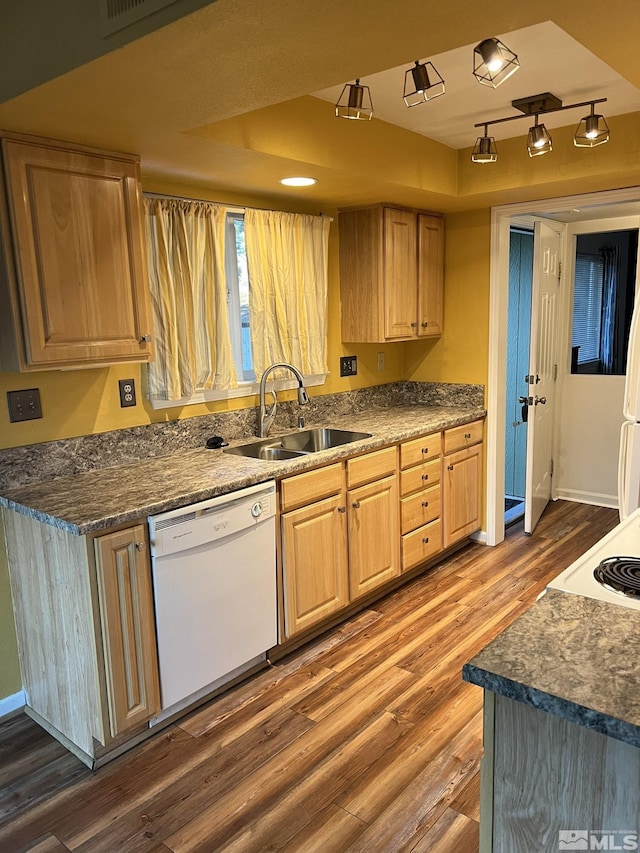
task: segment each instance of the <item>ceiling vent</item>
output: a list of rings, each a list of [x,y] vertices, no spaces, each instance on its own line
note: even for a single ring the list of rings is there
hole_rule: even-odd
[[[158,11],[173,4],[178,0],[99,0],[101,36],[106,37]]]

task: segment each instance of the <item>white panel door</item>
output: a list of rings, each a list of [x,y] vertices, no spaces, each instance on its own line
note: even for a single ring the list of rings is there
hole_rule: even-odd
[[[555,377],[557,372],[558,322],[559,311],[560,235],[544,222],[536,222],[534,228],[534,252],[530,351],[528,429],[525,499],[525,532],[529,533],[533,531],[551,496],[552,480],[552,453],[555,398]]]

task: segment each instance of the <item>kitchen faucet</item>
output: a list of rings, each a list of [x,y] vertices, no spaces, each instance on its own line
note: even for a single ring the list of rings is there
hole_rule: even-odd
[[[267,413],[265,400],[266,386],[266,381],[269,374],[273,371],[279,368],[285,368],[292,372],[298,380],[298,387],[297,391],[298,401],[300,405],[308,404],[309,400],[306,390],[303,383],[303,377],[300,371],[296,367],[291,364],[282,362],[272,364],[266,368],[261,378],[260,385],[260,406],[259,429],[259,437],[263,438],[267,436],[275,418],[277,403],[277,395],[274,389],[270,391],[273,397],[273,404]]]

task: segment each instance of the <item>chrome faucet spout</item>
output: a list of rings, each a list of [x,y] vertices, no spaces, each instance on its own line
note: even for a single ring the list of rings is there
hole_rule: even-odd
[[[276,416],[277,400],[277,393],[272,389],[273,403],[268,412],[266,405],[266,384],[269,374],[275,370],[280,368],[287,369],[294,374],[298,382],[297,396],[299,405],[306,405],[309,401],[308,395],[304,386],[304,380],[301,372],[292,364],[283,362],[272,364],[265,369],[260,381],[259,437],[263,438],[267,436]]]

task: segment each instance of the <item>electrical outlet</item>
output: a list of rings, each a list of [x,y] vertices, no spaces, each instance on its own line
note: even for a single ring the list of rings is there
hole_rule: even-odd
[[[19,422],[34,419],[42,418],[40,396],[38,388],[24,390],[7,392],[7,397],[9,409],[10,422]]]
[[[126,379],[122,380],[119,380],[119,387],[120,403],[121,407],[128,407],[136,405],[136,401],[135,384],[134,379]]]
[[[349,376],[353,376],[357,374],[357,356],[347,356],[343,357],[340,357],[340,377]]]
[[[380,371],[384,371],[385,367],[385,356],[384,352],[377,352],[377,369],[380,373]]]

